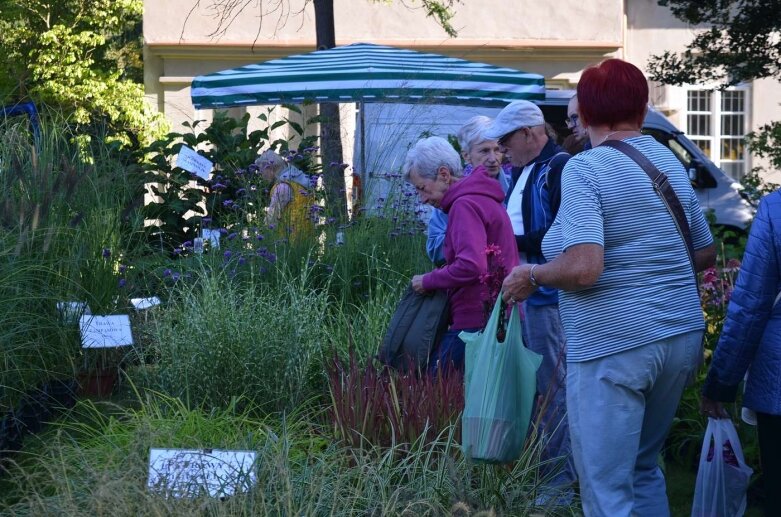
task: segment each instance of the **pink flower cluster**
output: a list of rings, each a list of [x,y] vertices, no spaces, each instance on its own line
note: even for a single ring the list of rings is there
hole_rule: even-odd
[[[728,303],[734,288],[734,283],[741,264],[739,260],[735,259],[730,259],[726,264],[721,267],[711,267],[702,272],[700,285],[701,289],[701,302],[705,310],[718,308],[725,309]]]
[[[484,250],[487,260],[487,268],[486,272],[480,275],[480,283],[486,286],[486,294],[483,299],[485,309],[487,310],[486,319],[496,301],[501,289],[503,281],[507,273],[504,263],[501,250],[498,245],[490,244]]]

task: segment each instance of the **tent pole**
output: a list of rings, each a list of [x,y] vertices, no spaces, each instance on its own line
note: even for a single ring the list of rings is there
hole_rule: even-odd
[[[361,163],[361,184],[364,191],[367,187],[366,153],[365,145],[366,141],[365,136],[366,132],[365,127],[365,105],[362,99],[359,103],[360,129],[361,127],[360,135],[361,157],[360,155]]]

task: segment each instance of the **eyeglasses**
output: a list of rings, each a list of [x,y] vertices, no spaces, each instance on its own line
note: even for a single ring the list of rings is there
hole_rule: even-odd
[[[497,143],[501,146],[506,147],[507,142],[512,138],[514,134],[524,128],[519,128],[506,134],[501,137],[497,140]]]
[[[577,114],[572,114],[565,119],[566,126],[570,129],[571,129],[577,126],[579,122],[579,115]]]

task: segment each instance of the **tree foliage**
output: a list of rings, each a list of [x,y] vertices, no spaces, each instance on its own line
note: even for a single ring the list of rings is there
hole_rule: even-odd
[[[668,51],[659,56],[653,56],[649,63],[649,71],[653,79],[669,84],[679,84],[699,82],[715,83],[726,86],[758,78],[781,78],[781,0],[659,0],[659,5],[668,6],[676,17],[689,24],[710,26],[698,33],[684,51],[679,53]]]
[[[0,69],[0,102],[5,104],[28,99],[60,108],[78,124],[103,124],[114,134],[128,132],[134,135],[150,136],[155,126],[151,121],[155,118],[143,99],[141,36],[143,0],[7,0],[0,0],[0,52],[6,57]]]
[[[781,81],[781,0],[658,0],[659,5],[668,6],[676,17],[687,23],[708,26],[696,35],[683,52],[667,52],[650,58],[648,69],[652,79],[668,84],[705,83],[720,87],[726,87],[755,79],[769,78]],[[747,135],[748,148],[758,157],[767,158],[774,169],[781,170],[781,122],[772,122]]]

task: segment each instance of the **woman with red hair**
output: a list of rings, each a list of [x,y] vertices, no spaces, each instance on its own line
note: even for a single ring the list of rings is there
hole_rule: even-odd
[[[666,147],[640,131],[647,109],[649,84],[636,66],[618,59],[610,59],[585,71],[577,87],[580,118],[595,148],[574,156],[565,166],[562,177],[562,202],[556,219],[543,240],[543,251],[548,263],[516,266],[504,283],[505,299],[524,300],[540,285],[560,288],[560,313],[567,340],[567,410],[573,453],[584,511],[587,516],[669,516],[664,477],[657,460],[685,386],[696,371],[702,357],[701,341],[705,327],[693,270],[701,271],[715,262],[715,244],[684,167]],[[690,247],[647,172],[631,155],[647,160],[665,174],[680,205],[692,238]]]

